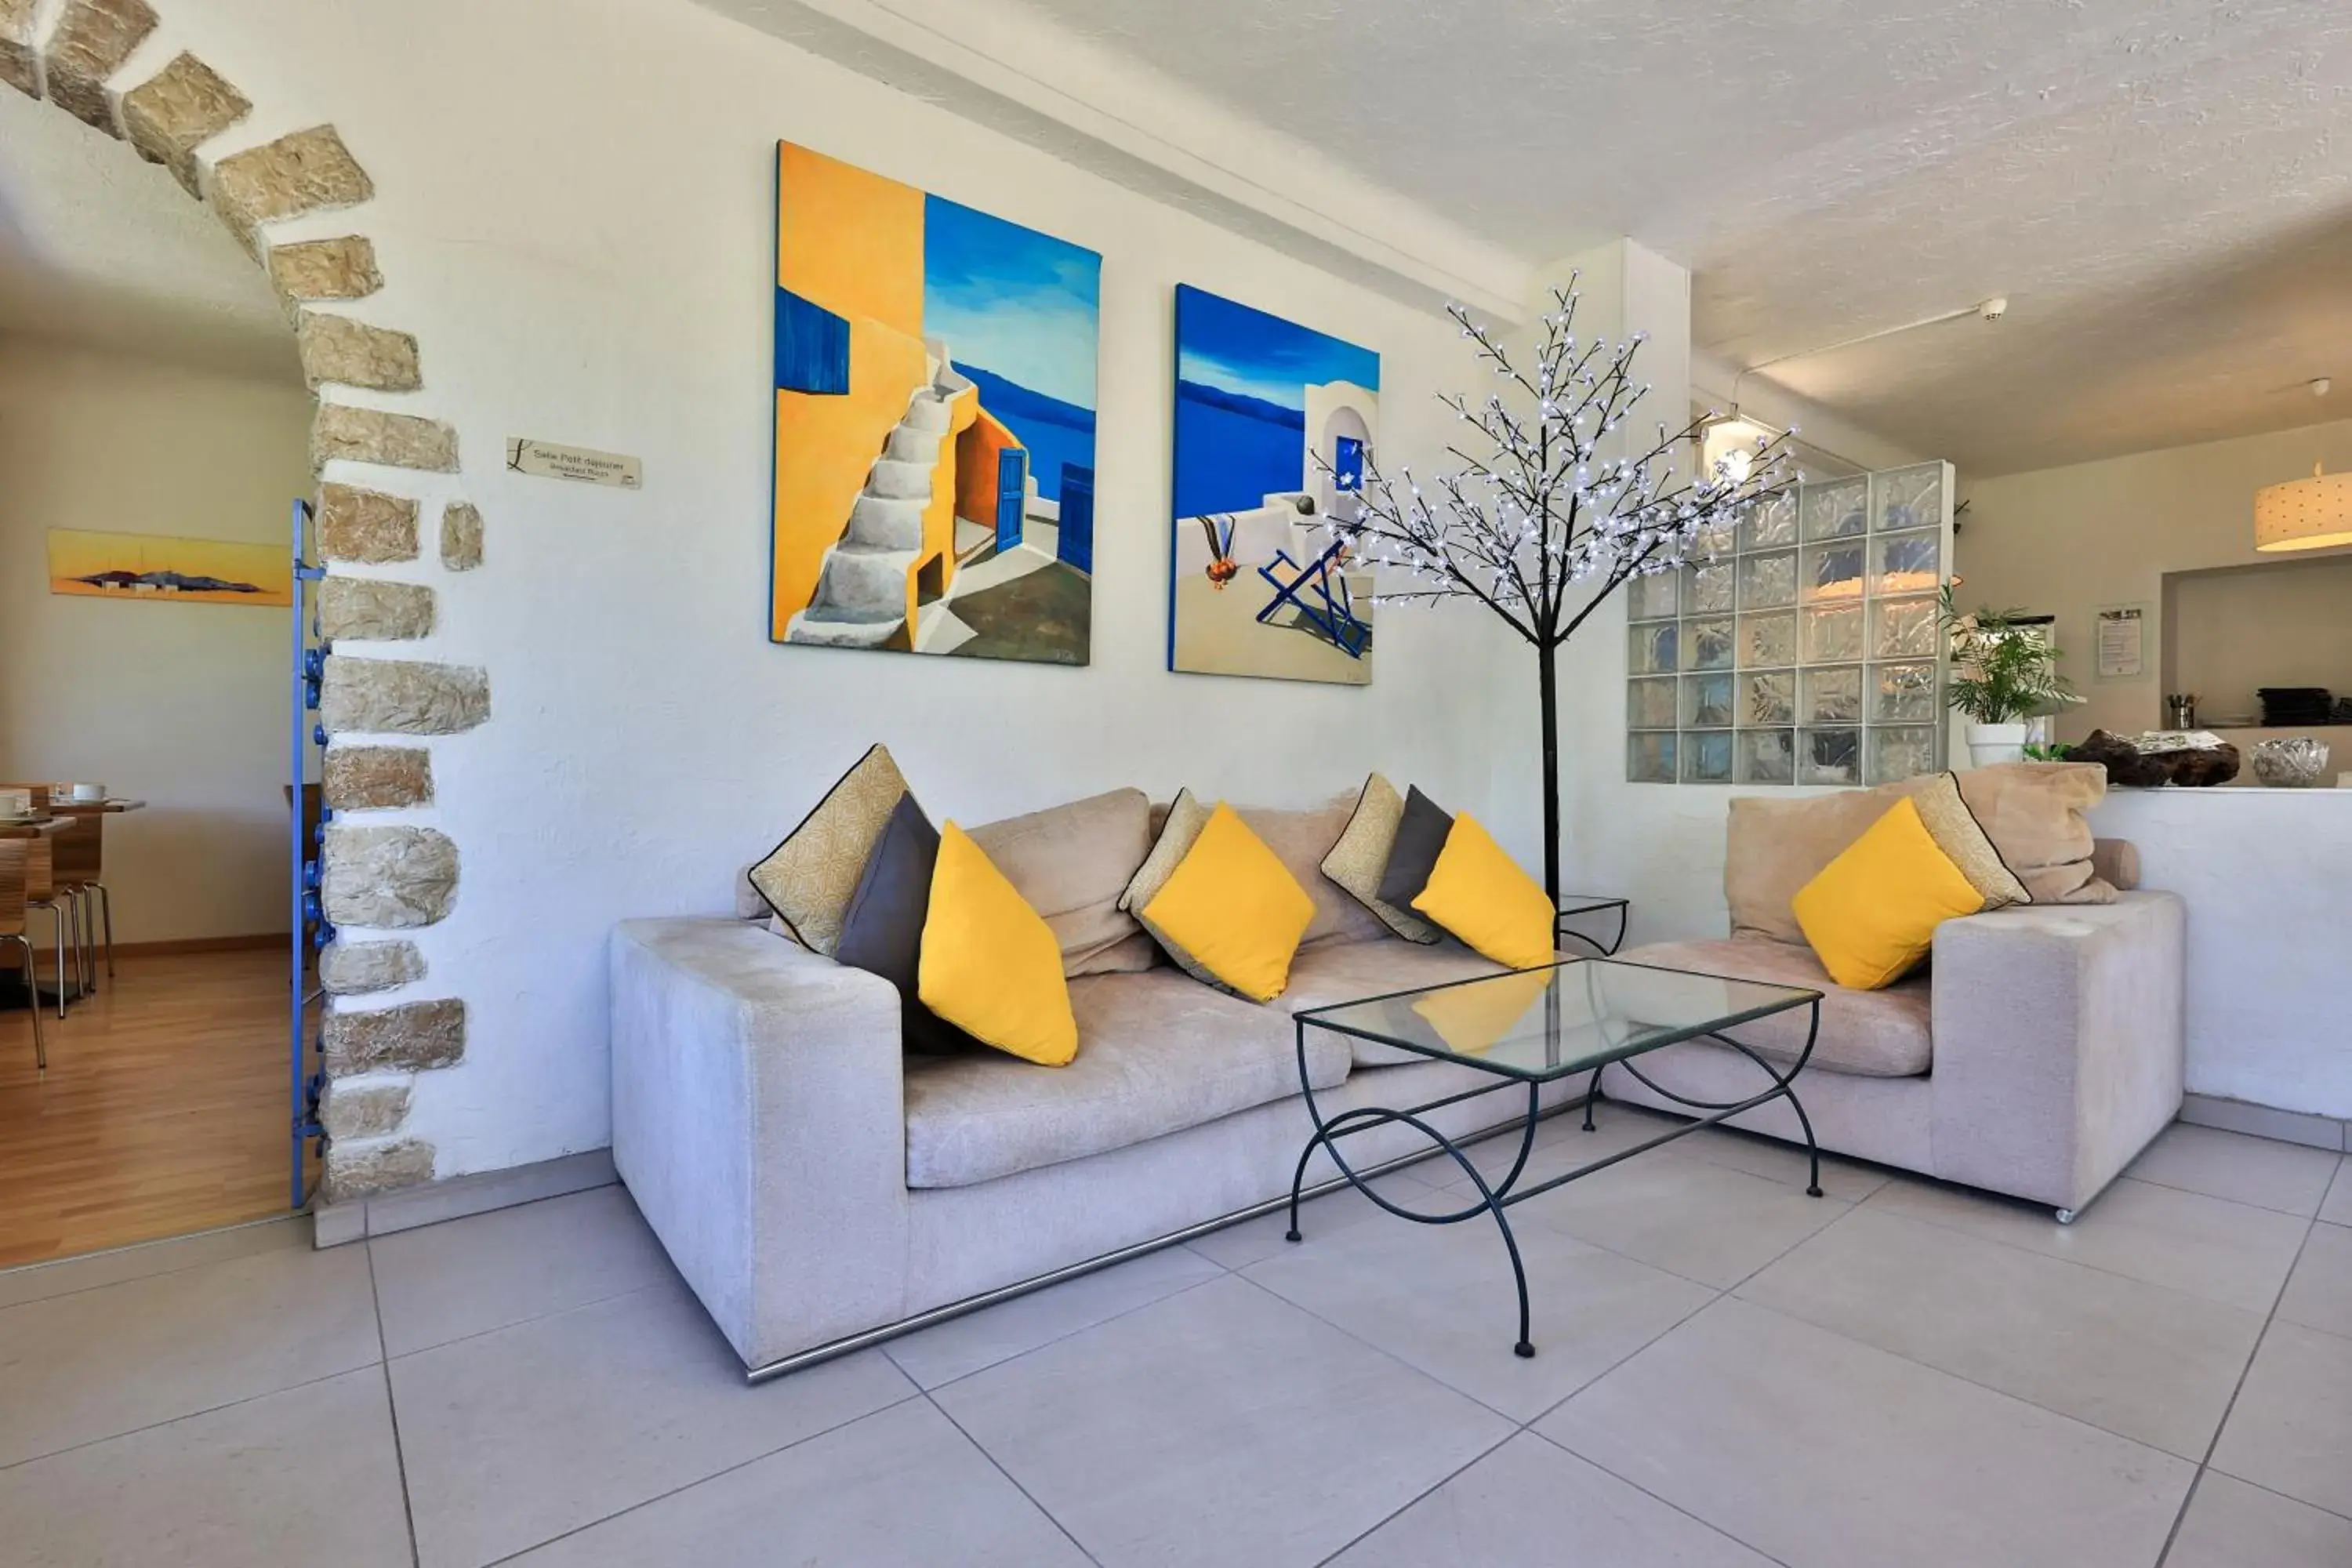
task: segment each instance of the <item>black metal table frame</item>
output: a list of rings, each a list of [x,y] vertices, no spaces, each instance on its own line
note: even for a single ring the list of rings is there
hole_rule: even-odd
[[[1556,947],[1565,941],[1572,939],[1592,949],[1596,956],[1612,959],[1622,947],[1627,934],[1630,914],[1630,899],[1588,897],[1555,910],[1554,938]],[[1566,924],[1574,916],[1595,913],[1613,908],[1616,917],[1615,935],[1605,945],[1597,939]]]
[[[1675,1104],[1708,1113],[1639,1143],[1523,1189],[1516,1188],[1532,1152],[1543,1087],[1572,1077],[1583,1068],[1542,1077],[1526,1074],[1451,1052],[1423,1050],[1432,1059],[1458,1061],[1493,1072],[1497,1081],[1406,1108],[1360,1107],[1325,1120],[1307,1066],[1306,1039],[1310,1026],[1414,1050],[1413,1047],[1318,1020],[1313,1009],[1294,1018],[1297,1060],[1306,1104],[1316,1130],[1298,1158],[1289,1197],[1287,1242],[1300,1243],[1299,1207],[1306,1173],[1316,1150],[1323,1149],[1350,1185],[1381,1209],[1404,1219],[1433,1226],[1459,1224],[1491,1213],[1498,1227],[1514,1273],[1518,1310],[1517,1356],[1533,1357],[1529,1298],[1524,1265],[1505,1210],[1638,1155],[1780,1099],[1790,1104],[1804,1133],[1809,1159],[1808,1195],[1820,1198],[1820,1153],[1809,1118],[1792,1087],[1818,1041],[1822,997],[1811,992],[1809,998],[1747,1016],[1740,1023],[1807,1005],[1811,1014],[1805,1045],[1785,1074],[1775,1070],[1754,1048],[1716,1029],[1699,1029],[1640,1044],[1592,1064],[1584,1102],[1584,1131],[1596,1131],[1592,1108],[1601,1100],[1601,1074],[1608,1065],[1621,1065],[1645,1087]],[[1449,1213],[1431,1214],[1402,1206],[1375,1189],[1348,1163],[1338,1146],[1339,1139],[1401,1122],[1420,1133],[1459,1165],[1477,1189],[1478,1201]],[[1771,1088],[1746,1100],[1717,1102],[1689,1098],[1655,1082],[1633,1064],[1636,1057],[1691,1039],[1711,1040],[1749,1059],[1771,1082]],[[1528,1099],[1517,1157],[1499,1183],[1490,1184],[1460,1145],[1424,1119],[1428,1113],[1520,1085],[1526,1085]],[[1343,1006],[1451,988],[1441,984],[1358,999]],[[1502,1135],[1508,1123],[1481,1131],[1479,1140]]]

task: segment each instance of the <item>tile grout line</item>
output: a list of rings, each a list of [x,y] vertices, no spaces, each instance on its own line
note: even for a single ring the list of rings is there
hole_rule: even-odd
[[[1099,1559],[1084,1546],[1066,1525],[1048,1509],[982,1444],[931,1396],[930,1390],[919,1390],[919,1397],[936,1412],[1059,1532],[1088,1563],[1102,1568]]]
[[[0,1282],[49,1269],[65,1269],[102,1258],[117,1257],[152,1247],[172,1247],[216,1236],[233,1235],[278,1225],[293,1225],[306,1215],[298,1212],[284,1214],[77,1254],[63,1258],[35,1260],[0,1268]],[[170,1266],[148,1272],[2,1304],[0,1311],[143,1280],[162,1279],[191,1269],[261,1255],[268,1249],[257,1249],[255,1253],[235,1254]]]
[[[72,1443],[58,1448],[0,1463],[0,1474],[26,1466],[120,1439],[152,1432],[182,1422],[226,1411],[250,1403],[311,1387],[366,1370],[376,1363],[364,1362],[258,1393],[251,1394],[118,1431]]]
[[[1526,1428],[1516,1428],[1507,1432],[1456,1467],[1344,1542],[1332,1552],[1316,1560],[1316,1568],[1327,1568],[1423,1500],[1432,1496],[1524,1434]]]
[[[405,1468],[404,1445],[401,1434],[397,1400],[391,1379],[390,1357],[385,1343],[379,1289],[373,1255],[372,1238],[362,1237],[358,1242],[367,1261],[372,1314],[377,1330],[380,1369],[394,1447],[395,1474],[403,1503],[404,1518],[408,1536],[412,1568],[421,1568],[421,1557],[415,1525],[414,1506]]]
[[[668,1281],[657,1279],[646,1283],[567,1305],[551,1310],[467,1331],[433,1343],[404,1350],[394,1356],[386,1352],[384,1361],[406,1360],[496,1334],[554,1320],[624,1300],[662,1288]]]
[[[778,1447],[747,1458],[604,1515],[580,1522],[546,1538],[520,1546],[483,1564],[481,1568],[499,1568],[553,1544],[617,1520],[839,1431],[850,1426],[910,1404],[923,1396],[908,1378],[908,1392],[878,1406],[814,1430]],[[755,1394],[759,1391],[747,1387],[746,1392]]]
[[[1237,1270],[1224,1269],[1222,1274],[1200,1279],[1091,1322],[1075,1328],[1021,1351],[926,1387],[889,1352],[890,1341],[874,1346],[882,1352],[893,1365],[927,1396],[997,1369],[1010,1365],[1049,1348],[1217,1282],[1218,1279],[1237,1275]]]
[[[2261,1331],[2256,1336],[2216,1426],[2180,1502],[2153,1568],[2164,1568],[2177,1542],[2190,1507],[2209,1470],[2254,1363],[2277,1320],[2278,1310],[2306,1249],[2313,1226],[2318,1223],[2315,1218],[2307,1219],[2304,1238],[2298,1246],[2294,1259],[2280,1281]]]
[[[1732,1533],[1728,1530],[1653,1491],[1640,1483],[1620,1475],[1589,1456],[1580,1453],[1542,1433],[1529,1428],[1528,1436],[1620,1482],[1723,1539],[1768,1562],[1789,1568],[1786,1561]]]

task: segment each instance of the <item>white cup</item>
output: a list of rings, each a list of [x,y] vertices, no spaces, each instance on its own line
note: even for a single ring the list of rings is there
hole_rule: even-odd
[[[101,804],[106,797],[105,786],[101,784],[91,784],[77,783],[71,786],[71,799],[78,804]]]
[[[0,816],[21,817],[30,814],[32,795],[29,789],[0,789]]]

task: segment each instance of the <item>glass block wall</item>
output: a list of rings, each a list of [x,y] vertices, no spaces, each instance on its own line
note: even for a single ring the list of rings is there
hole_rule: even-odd
[[[1854,784],[1890,782],[1943,766],[1945,649],[1937,624],[1937,595],[1949,559],[1953,481],[1949,464],[1930,464],[1799,485],[1762,505],[1738,526],[1701,537],[1681,572],[1637,579],[1627,586],[1630,627],[1628,779],[1646,783]]]

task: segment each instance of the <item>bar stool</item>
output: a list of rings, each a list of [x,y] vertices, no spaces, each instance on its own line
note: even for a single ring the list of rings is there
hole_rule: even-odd
[[[71,826],[58,833],[51,841],[56,885],[72,900],[77,938],[77,972],[84,993],[95,992],[97,978],[97,948],[102,927],[106,975],[110,980],[114,976],[110,893],[101,880],[104,813],[75,813]]]
[[[38,839],[0,839],[0,945],[14,944],[22,951],[37,1068],[46,1070],[46,1050],[36,972],[36,952],[27,930],[27,866],[32,847]]]

